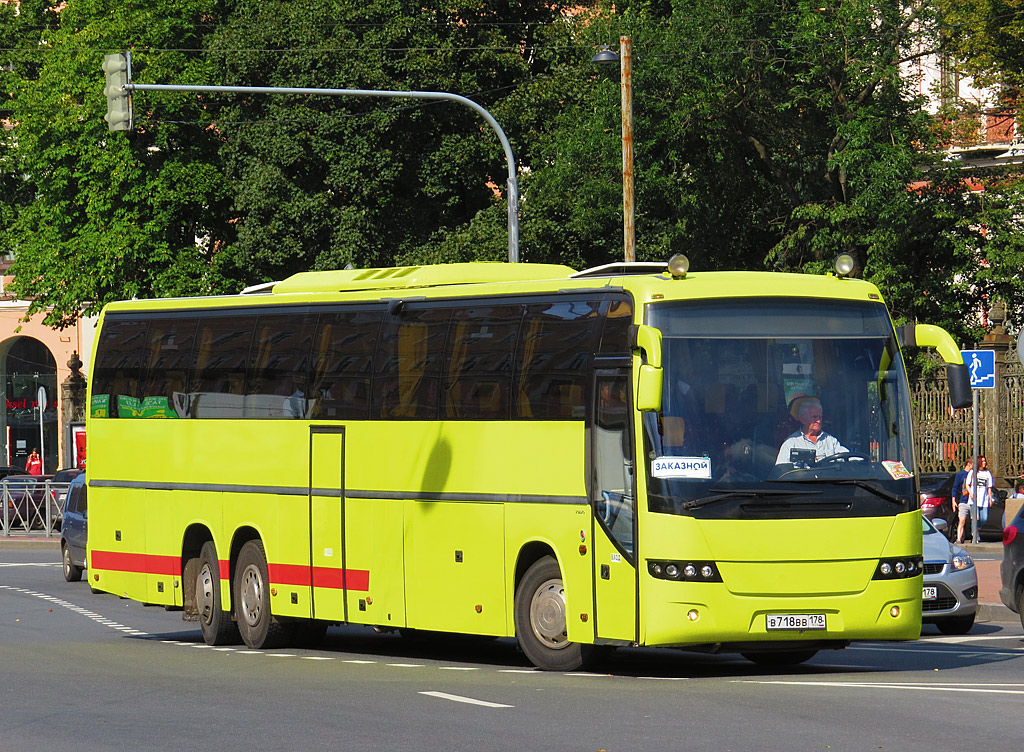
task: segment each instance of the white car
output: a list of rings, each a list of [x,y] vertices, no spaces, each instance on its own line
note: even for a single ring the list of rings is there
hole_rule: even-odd
[[[929,519],[923,517],[923,549],[924,567],[923,590],[923,623],[934,623],[943,634],[966,634],[973,627],[977,611],[978,583],[977,573],[973,560],[967,551],[949,541]]]

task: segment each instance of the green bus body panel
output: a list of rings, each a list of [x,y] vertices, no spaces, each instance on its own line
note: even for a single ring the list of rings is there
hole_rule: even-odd
[[[241,536],[259,536],[268,555],[274,615],[481,634],[514,635],[515,576],[529,563],[523,556],[554,555],[564,578],[568,638],[575,642],[632,641],[650,645],[698,645],[728,642],[917,638],[921,622],[921,579],[872,581],[878,557],[921,555],[920,512],[877,518],[794,520],[704,520],[647,512],[643,472],[637,477],[637,563],[631,563],[596,522],[587,499],[585,456],[586,428],[583,421],[369,421],[116,419],[89,417],[89,579],[92,586],[144,602],[183,606],[182,555],[187,530],[198,531],[214,540],[221,566],[223,603],[229,608],[231,551]],[[300,274],[275,286],[274,294],[119,302],[106,307],[99,324],[110,314],[375,301],[550,294],[557,291],[625,291],[634,297],[634,322],[643,322],[643,307],[648,301],[769,296],[881,301],[877,288],[863,281],[806,275],[693,272],[678,281],[663,275],[571,279],[568,267],[521,265],[359,271]],[[647,571],[648,558],[717,561],[723,583],[690,583],[654,579]],[[808,633],[766,633],[765,613],[826,613],[828,630]],[[634,388],[641,360],[633,353]],[[644,451],[636,431],[636,457]]]
[[[407,503],[408,523],[405,528],[407,603],[409,623],[423,629],[478,634],[504,634],[506,622],[503,503],[452,503],[423,501]]]
[[[584,442],[582,422],[362,422],[345,423],[344,447],[340,434],[314,435],[313,486],[318,489],[345,489],[345,570],[369,577],[369,590],[348,590],[349,622],[490,634],[511,634],[513,591],[505,586],[506,572],[515,572],[515,555],[506,556],[506,540],[514,553],[536,536],[536,529],[559,529],[560,520],[571,520],[572,531],[553,546],[579,546],[578,530],[591,528],[582,474]],[[92,559],[96,587],[150,603],[181,606],[180,560],[184,530],[193,524],[211,531],[223,568],[228,560],[234,531],[251,527],[263,540],[276,593],[271,596],[275,615],[343,621],[346,603],[337,587],[302,586],[275,577],[275,571],[315,568],[342,570],[341,496],[309,495],[309,422],[275,421],[269,430],[253,430],[266,425],[252,421],[210,420],[177,421],[94,419],[90,421],[90,554],[145,556],[167,567],[160,577],[102,568]],[[494,490],[521,500],[510,504],[470,501]],[[591,613],[592,590],[580,589],[577,613]],[[539,457],[534,450],[540,436],[563,449]],[[430,494],[458,496],[460,501],[431,501]],[[224,604],[232,602],[227,580],[221,580]],[[258,489],[237,493],[219,489],[227,485]],[[291,493],[266,493],[259,489],[283,487]],[[216,490],[190,490],[182,486],[205,486]],[[137,484],[138,488],[109,487],[113,484]],[[505,509],[517,511],[504,524]],[[455,563],[456,550],[463,551],[463,562]],[[164,580],[163,592],[156,591],[156,580]],[[145,487],[171,485],[173,491]],[[589,571],[589,559],[577,570]]]

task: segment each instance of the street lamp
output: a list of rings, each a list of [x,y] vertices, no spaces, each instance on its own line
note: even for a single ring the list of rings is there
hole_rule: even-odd
[[[635,262],[635,219],[633,157],[632,90],[631,36],[620,36],[620,50],[618,54],[606,47],[598,51],[593,57],[591,62],[596,64],[601,63],[619,62],[621,81],[622,163],[623,191],[623,226],[624,258],[625,262]]]

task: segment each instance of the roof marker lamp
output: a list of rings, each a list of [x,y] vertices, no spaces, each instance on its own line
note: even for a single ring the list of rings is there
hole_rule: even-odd
[[[675,254],[668,260],[668,271],[675,279],[685,278],[689,268],[689,260],[684,254]]]
[[[848,253],[842,253],[837,256],[834,261],[834,266],[837,276],[842,277],[847,277],[854,271],[855,263],[853,256]]]

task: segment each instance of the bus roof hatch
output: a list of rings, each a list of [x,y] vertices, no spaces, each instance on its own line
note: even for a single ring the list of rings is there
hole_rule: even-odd
[[[328,292],[407,288],[493,282],[507,282],[569,278],[576,271],[564,265],[494,262],[470,262],[420,266],[341,270],[299,273],[273,285],[274,294],[291,293]]]

